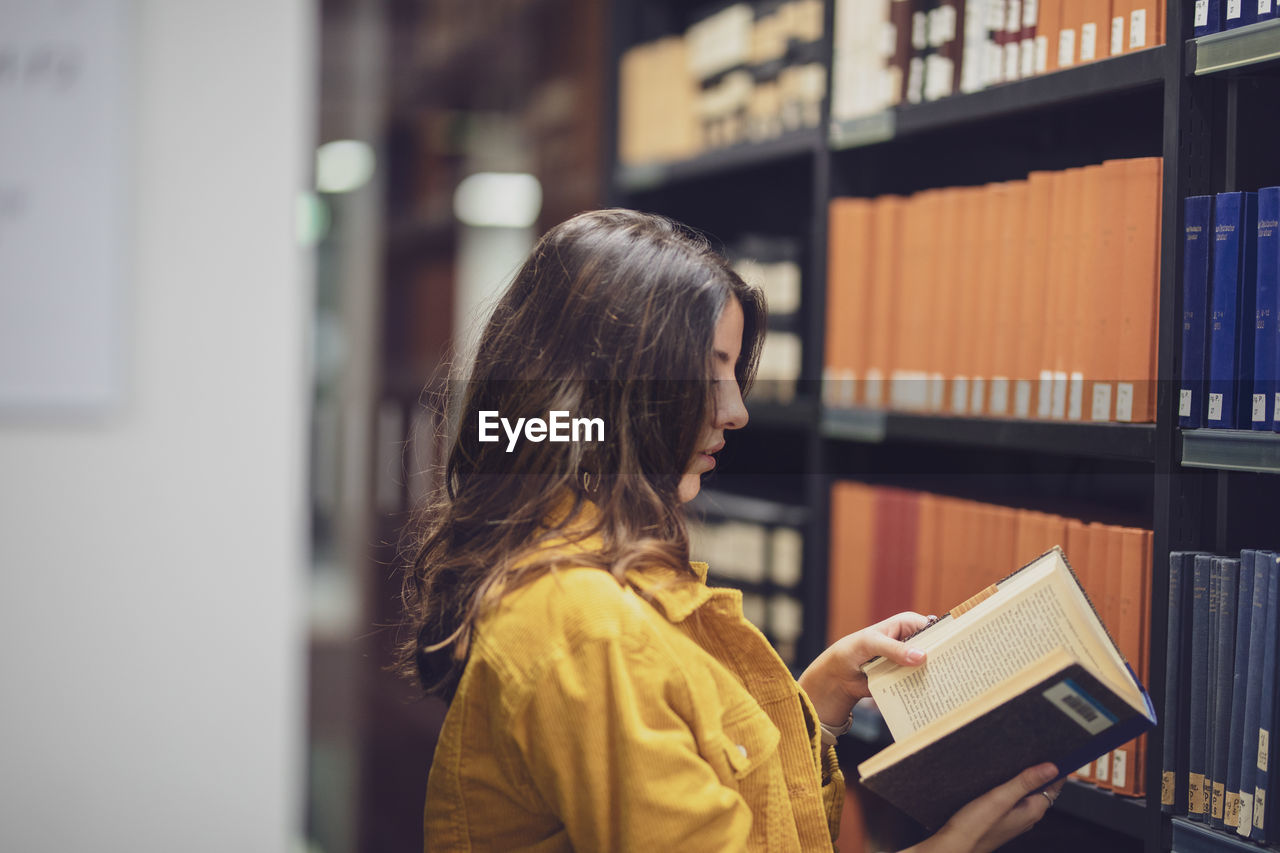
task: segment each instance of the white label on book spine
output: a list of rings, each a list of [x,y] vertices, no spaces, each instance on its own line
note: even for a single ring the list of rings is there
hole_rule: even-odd
[[[1020,30],[1022,18],[1021,0],[1007,0],[1007,15],[1005,29],[1011,33],[1016,33]]]
[[[1258,0],[1258,12],[1259,16],[1269,14],[1272,10],[1272,0]]]
[[[1092,698],[1069,679],[1065,679],[1046,690],[1042,695],[1093,736],[1105,730],[1115,722],[1115,718]]]
[[[971,381],[970,409],[972,414],[976,415],[980,415],[984,412],[985,394],[985,378],[976,377]]]
[[[1052,396],[1051,417],[1062,418],[1066,417],[1066,408],[1068,377],[1066,373],[1061,371],[1054,371],[1052,381]]]
[[[1194,16],[1194,26],[1198,28],[1207,26],[1208,22],[1208,10],[1209,0],[1196,0]]]
[[[1240,796],[1240,807],[1237,825],[1237,833],[1244,836],[1249,836],[1249,830],[1252,825],[1252,816],[1253,796],[1252,792],[1247,792],[1241,791]]]
[[[883,404],[884,387],[883,374],[879,369],[871,368],[866,373],[866,383],[865,387],[867,404],[873,406],[879,406]]]
[[[1084,378],[1082,373],[1072,372],[1070,379],[1069,393],[1068,420],[1081,420],[1083,416],[1083,400]]]
[[[1252,422],[1259,423],[1266,421],[1266,394],[1254,394],[1252,397]]]
[[[1035,57],[1036,51],[1034,38],[1029,37],[1024,39],[1020,42],[1020,77],[1030,77],[1036,73],[1035,62]]]
[[[1075,30],[1065,28],[1060,31],[1058,51],[1058,63],[1059,67],[1067,67],[1073,65],[1075,61]]]
[[[959,376],[953,378],[952,383],[952,409],[955,414],[962,415],[966,414],[968,409],[968,402],[969,394],[967,377]]]
[[[1125,19],[1123,15],[1113,17],[1111,24],[1111,28],[1110,51],[1111,55],[1118,55],[1124,52],[1124,23]]]
[[[1016,380],[1015,387],[1014,416],[1020,418],[1029,418],[1031,414],[1032,385],[1031,380]]]
[[[1008,42],[1004,48],[1004,81],[1011,81],[1019,79],[1020,65],[1020,51],[1019,42]]]
[[[1043,35],[1037,35],[1035,39],[1035,44],[1034,51],[1035,55],[1034,66],[1034,73],[1039,75],[1047,72],[1048,41],[1047,36]]]
[[[1112,765],[1111,780],[1114,786],[1118,788],[1125,787],[1127,780],[1127,754],[1122,749],[1112,753]]]
[[[1273,408],[1273,417],[1278,414],[1280,414],[1280,393],[1276,393]]]
[[[1038,20],[1038,0],[1024,0],[1023,5],[1022,26],[1026,28],[1036,27]]]
[[[1110,383],[1096,383],[1094,387],[1091,411],[1091,421],[1109,421],[1111,413],[1111,404],[1112,388]]]
[[[1253,824],[1254,828],[1261,829],[1265,828],[1266,797],[1264,789],[1255,787],[1254,797]]]
[[[1133,410],[1134,392],[1133,383],[1123,383],[1117,383],[1116,390],[1116,420],[1122,422],[1133,422]]]
[[[1228,0],[1227,5],[1227,20],[1232,20],[1240,18],[1242,14],[1242,5],[1241,0]]]
[[[1179,413],[1179,417],[1190,417],[1192,412],[1192,405],[1193,389],[1180,389]]]
[[[1037,418],[1047,418],[1051,416],[1052,402],[1053,374],[1047,371],[1040,371],[1039,378],[1037,409]]]
[[[1209,393],[1208,421],[1222,421],[1223,396],[1222,393]]]
[[[1269,733],[1269,730],[1259,728],[1259,748],[1258,753],[1257,770],[1265,772],[1268,770]]]
[[[1008,414],[1009,402],[1009,380],[1005,377],[992,377],[990,392],[990,414],[997,415],[1003,415]]]
[[[1080,56],[1082,62],[1092,61],[1096,59],[1097,51],[1097,25],[1093,22],[1089,22],[1081,25]]]
[[[930,411],[942,411],[945,407],[945,399],[946,381],[944,376],[940,374],[931,374],[929,381],[929,403],[928,407]]]
[[[1097,781],[1106,783],[1110,779],[1111,753],[1105,753],[1096,760],[1094,770],[1094,777]]]
[[[1146,9],[1136,9],[1131,14],[1130,34],[1129,45],[1129,49],[1141,49],[1146,47]]]

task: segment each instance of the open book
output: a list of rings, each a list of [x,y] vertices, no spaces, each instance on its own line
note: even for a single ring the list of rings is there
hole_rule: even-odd
[[[864,664],[871,692],[896,742],[858,766],[862,783],[929,828],[936,829],[965,804],[1031,766],[1047,761],[1056,764],[1063,776],[1155,726],[1156,718],[1150,699],[1106,631],[1058,547],[968,601],[911,639],[911,645],[928,652],[926,663],[919,667],[901,666],[881,657]]]

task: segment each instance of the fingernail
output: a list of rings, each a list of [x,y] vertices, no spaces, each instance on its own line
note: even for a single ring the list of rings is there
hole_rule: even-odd
[[[907,661],[912,664],[920,663],[925,657],[925,653],[921,650],[913,648],[908,650],[906,657]]]

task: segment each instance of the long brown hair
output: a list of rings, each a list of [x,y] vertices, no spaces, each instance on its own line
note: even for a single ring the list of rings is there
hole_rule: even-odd
[[[608,570],[617,577],[638,564],[662,564],[688,572],[688,538],[677,487],[695,452],[709,412],[712,340],[721,310],[736,297],[745,316],[743,347],[734,373],[744,395],[754,376],[765,327],[765,303],[700,236],[667,218],[614,208],[581,214],[549,230],[536,245],[497,305],[481,336],[440,490],[420,512],[409,533],[403,593],[405,633],[398,664],[429,692],[451,698],[461,677],[476,619],[508,590],[566,562]],[[516,418],[546,418],[552,410],[604,421],[604,441],[563,443],[520,441],[509,451],[505,434],[496,442],[481,442],[477,422],[482,411],[492,411],[514,423]],[[540,547],[552,539],[598,535],[603,545],[598,551],[568,556]]]

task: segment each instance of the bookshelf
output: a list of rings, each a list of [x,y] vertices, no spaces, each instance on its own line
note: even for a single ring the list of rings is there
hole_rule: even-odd
[[[621,167],[610,144],[604,166],[608,203],[669,214],[727,244],[753,228],[796,236],[807,246],[799,332],[804,340],[799,399],[792,406],[752,405],[749,429],[729,440],[745,448],[726,458],[712,489],[783,494],[805,532],[799,660],[811,659],[825,645],[831,484],[837,479],[872,479],[945,494],[997,501],[1002,480],[986,471],[1026,476],[1027,488],[1051,490],[1038,510],[1068,505],[1086,520],[1138,525],[1153,530],[1148,688],[1159,710],[1164,701],[1168,553],[1176,549],[1229,553],[1242,547],[1280,547],[1265,510],[1280,494],[1280,434],[1178,429],[1176,411],[1181,339],[1181,199],[1191,195],[1280,184],[1280,163],[1274,156],[1280,97],[1280,20],[1191,40],[1191,4],[1173,1],[1163,18],[1165,45],[932,102],[899,106],[853,120],[832,121],[827,100],[820,129],[702,154],[686,162]],[[1162,156],[1156,411],[1155,423],[1131,424],[1019,420],[826,407],[820,403],[826,324],[828,205],[832,198],[899,193],[1017,179],[1031,171],[1064,169],[1109,159]],[[1160,812],[1161,734],[1159,729],[1148,738],[1145,798],[1124,798],[1072,781],[1054,811],[1098,835],[1097,849],[1217,851],[1260,848]],[[618,60],[631,45],[683,30],[703,12],[724,8],[724,3],[685,4],[670,0],[615,0],[612,6],[606,137],[617,139]],[[855,720],[859,749],[881,742],[886,734],[873,714],[859,713]],[[835,2],[826,2],[822,61],[831,64]],[[719,512],[750,518],[758,508],[723,495]],[[1066,849],[1044,839],[1023,849]],[[761,459],[773,453],[786,461],[768,467]],[[1107,847],[1118,835],[1129,846]]]

